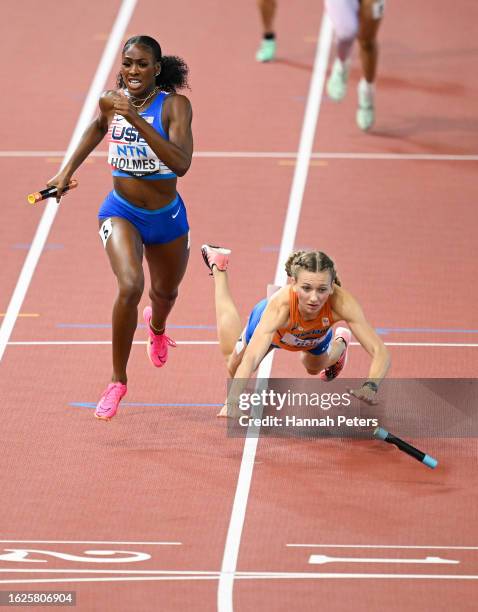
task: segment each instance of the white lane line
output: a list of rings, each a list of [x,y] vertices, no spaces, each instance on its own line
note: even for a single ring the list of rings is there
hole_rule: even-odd
[[[410,564],[459,564],[461,561],[445,559],[438,557],[428,557],[421,559],[384,558],[369,558],[347,557],[332,557],[325,555],[311,555],[309,558],[309,564],[343,563],[387,563]]]
[[[247,573],[237,572],[237,578],[248,579],[304,579],[308,578],[321,579],[419,579],[472,580],[478,580],[478,575],[452,574],[453,575],[439,574],[402,574],[398,573],[388,574],[356,573],[309,573],[305,572],[289,573]]]
[[[34,151],[13,151],[15,150],[10,151],[6,150],[7,151],[0,151],[0,158],[16,158],[23,157],[27,158],[46,157],[64,157],[66,152],[67,151],[40,151],[42,150]]]
[[[63,165],[76,147],[93,114],[106,80],[111,70],[124,34],[136,4],[136,0],[123,0],[98,67],[95,74],[63,161]],[[0,329],[0,361],[1,361],[26,294],[56,215],[59,206],[54,199],[50,198],[45,208],[13,293]]]
[[[179,542],[158,541],[152,542],[130,541],[92,541],[52,540],[0,540],[0,543],[27,543],[62,544],[104,544],[121,545],[125,544],[140,545],[183,545]]]
[[[323,548],[338,548],[369,549],[409,549],[430,550],[434,549],[439,550],[478,550],[478,546],[441,546],[433,545],[429,546],[415,545],[391,545],[359,544],[312,544],[292,543],[290,544],[286,544],[286,547]]]
[[[310,158],[314,159],[363,160],[404,161],[478,161],[478,155],[427,154],[399,153],[363,153],[359,152],[355,153],[337,152],[318,152],[310,154]],[[204,151],[199,151],[192,155],[199,158],[261,158],[282,159],[286,158],[295,159],[299,156],[296,153],[288,152],[242,152],[212,151],[208,152]],[[107,156],[106,151],[103,156]]]
[[[43,574],[58,573],[93,574],[146,575],[182,575],[191,576],[202,575],[219,577],[219,571],[196,571],[192,570],[188,571],[178,570],[139,570],[95,569],[71,569],[67,568],[61,569],[23,569],[0,568],[0,573],[38,573]]]
[[[309,579],[364,579],[375,580],[379,579],[420,580],[478,580],[478,575],[454,574],[408,574],[394,573],[390,574],[356,573],[324,573],[302,572],[236,572],[235,578],[239,580],[287,580],[296,579],[300,580]],[[205,573],[195,572],[191,573],[179,572],[169,575],[151,575],[146,571],[144,575],[138,576],[98,577],[79,577],[32,579],[28,578],[22,579],[10,579],[0,580],[0,584],[63,583],[98,582],[160,581],[195,580],[219,580],[221,575],[217,572]]]
[[[8,346],[66,346],[70,345],[79,346],[112,345],[112,340],[98,341],[68,341],[15,341],[7,342]],[[176,344],[181,345],[189,345],[193,346],[198,345],[216,345],[220,343],[217,341],[203,341],[187,340],[185,341],[176,341]],[[141,341],[133,341],[133,345],[145,345],[146,340]]]
[[[6,344],[9,346],[66,346],[71,345],[78,346],[111,345],[112,340],[98,341],[84,341],[66,340],[64,341],[11,341]],[[449,347],[454,348],[458,347],[460,348],[465,347],[478,348],[478,343],[452,343],[412,342],[384,342],[385,346],[404,347],[432,347],[445,348]],[[219,341],[191,340],[175,341],[179,345],[188,345],[192,346],[205,345],[218,345]],[[133,341],[133,345],[144,345],[146,341]],[[349,346],[361,346],[356,342],[351,342]]]
[[[99,569],[84,569],[60,568],[50,569],[0,568],[0,574],[4,573],[43,574],[87,574],[91,575],[95,574],[143,576],[180,576],[180,575],[193,577],[198,576],[209,576],[219,578],[221,572],[215,571],[199,571],[191,570],[187,571],[179,570],[147,570]],[[237,572],[236,575],[250,578],[261,577],[283,578],[294,577],[298,572],[259,572]],[[300,572],[302,576],[314,576],[318,573]],[[414,561],[400,560],[397,562],[416,562]]]
[[[478,161],[478,155],[429,154],[397,153],[365,153],[359,152],[355,153],[339,152],[316,152],[311,154],[311,159],[365,160],[418,161]],[[294,152],[226,151],[195,151],[192,156],[196,158],[245,158],[258,159],[262,158],[277,159],[296,159],[298,155]],[[0,151],[0,158],[38,158],[61,157],[65,156],[65,151]],[[106,158],[109,154],[105,151],[93,151],[89,157]]]
[[[420,342],[384,342],[385,346],[408,347],[477,347],[478,344],[474,343],[442,343]],[[358,343],[351,343],[351,345],[358,345]]]
[[[287,257],[293,249],[307,177],[321,103],[323,89],[332,39],[332,26],[327,14],[324,14],[321,24],[312,77],[307,101],[294,174],[283,231],[274,282],[275,285],[284,285],[287,281],[284,264]],[[240,468],[225,546],[218,588],[217,604],[219,612],[233,612],[233,586],[246,510],[259,435],[259,428],[249,426],[246,436]],[[264,381],[269,378],[272,366],[273,351],[262,362],[258,370],[257,379]]]
[[[335,159],[356,160],[411,161],[478,161],[478,155],[464,155],[442,154],[424,154],[402,153],[350,153],[343,152],[331,153],[322,152],[311,155],[313,159]]]
[[[155,576],[146,576],[103,577],[93,578],[94,577],[82,578],[77,577],[63,578],[29,579],[12,579],[0,580],[0,584],[34,584],[47,583],[51,584],[58,583],[100,582],[119,582],[142,581],[156,581],[211,580],[217,580],[219,575],[195,575],[191,576],[187,575]]]

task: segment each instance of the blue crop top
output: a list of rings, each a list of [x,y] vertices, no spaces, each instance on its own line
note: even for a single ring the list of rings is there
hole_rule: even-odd
[[[113,170],[113,176],[141,178],[151,180],[175,178],[176,174],[161,161],[135,128],[121,115],[115,114],[108,131],[109,148],[108,161]],[[163,104],[168,94],[162,90],[153,100],[149,107],[143,112],[139,113],[142,118],[150,124],[164,139],[170,140],[163,128],[161,119]]]

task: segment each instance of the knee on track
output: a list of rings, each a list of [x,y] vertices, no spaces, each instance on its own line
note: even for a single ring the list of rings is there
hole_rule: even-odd
[[[306,368],[307,373],[310,375],[315,376],[319,374],[321,370],[317,369],[318,370],[314,369],[314,370]]]

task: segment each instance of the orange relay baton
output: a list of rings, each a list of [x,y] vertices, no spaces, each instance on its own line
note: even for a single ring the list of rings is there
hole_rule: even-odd
[[[27,197],[27,201],[31,204],[35,204],[43,200],[48,198],[57,196],[57,187],[53,186],[43,190],[29,194]],[[68,185],[64,188],[63,193],[78,186],[78,182],[76,179],[72,179]]]

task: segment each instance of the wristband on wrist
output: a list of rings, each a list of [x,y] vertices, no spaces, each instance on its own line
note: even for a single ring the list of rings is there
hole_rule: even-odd
[[[378,389],[378,384],[371,380],[366,380],[362,385],[362,387],[368,387],[373,391],[376,393],[377,393]]]

